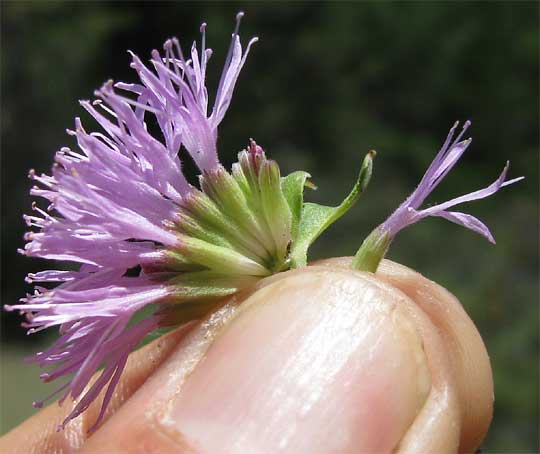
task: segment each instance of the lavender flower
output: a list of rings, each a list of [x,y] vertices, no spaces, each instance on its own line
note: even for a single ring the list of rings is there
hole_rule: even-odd
[[[46,350],[28,360],[43,366],[52,366],[53,370],[40,376],[46,382],[72,374],[72,378],[46,399],[61,393],[60,403],[69,396],[78,402],[61,427],[81,413],[107,387],[98,419],[91,430],[101,421],[130,353],[148,333],[167,322],[164,317],[174,305],[185,301],[212,300],[236,291],[254,280],[272,272],[266,267],[277,258],[283,261],[289,238],[285,235],[281,244],[268,241],[273,225],[268,219],[254,219],[248,208],[262,209],[249,199],[251,192],[243,191],[236,179],[224,170],[217,158],[217,129],[229,106],[237,79],[255,38],[251,39],[244,53],[238,34],[240,12],[216,94],[212,112],[208,114],[208,95],[205,83],[207,65],[212,53],[205,45],[205,24],[201,25],[202,47],[199,55],[195,42],[191,47],[190,58],[186,59],[176,38],[166,41],[163,56],[157,50],[152,52],[153,71],[132,53],[132,66],[138,73],[141,84],[107,83],[95,93],[99,100],[80,103],[104,130],[100,132],[87,132],[78,117],[69,133],[76,138],[78,150],[63,148],[57,153],[51,175],[39,175],[31,169],[29,177],[39,184],[31,188],[31,194],[48,200],[46,211],[33,204],[34,215],[25,216],[27,224],[38,229],[26,234],[27,245],[20,252],[29,256],[80,263],[79,271],[50,270],[28,275],[27,281],[60,284],[53,288],[37,285],[34,293],[21,300],[22,304],[6,306],[6,310],[18,310],[25,314],[28,334],[59,325],[60,338]],[[202,192],[189,184],[183,174],[178,154],[183,146],[201,170]],[[263,150],[253,142],[249,150],[240,154],[250,171],[249,161],[256,158],[262,174],[280,177],[276,164],[266,160]],[[159,308],[152,316],[133,326],[127,326],[136,312],[151,304]],[[145,118],[152,114],[161,130],[163,141],[149,134]],[[224,180],[236,192],[233,204],[218,187]],[[243,209],[248,219],[243,225],[235,221],[235,212]],[[102,364],[105,368],[92,384],[90,379]],[[287,211],[281,216],[286,230]],[[255,236],[252,229],[263,233]],[[275,178],[266,185],[275,185]]]
[[[375,271],[380,261],[385,255],[390,244],[400,230],[429,216],[435,216],[444,218],[478,233],[487,238],[490,242],[495,243],[493,236],[486,225],[474,216],[462,212],[448,211],[451,207],[466,202],[482,199],[492,195],[500,189],[523,179],[523,177],[505,181],[509,166],[508,161],[499,177],[490,186],[424,209],[419,208],[431,192],[435,189],[457,162],[471,143],[472,139],[460,141],[463,135],[471,123],[467,120],[458,136],[453,140],[458,121],[452,126],[442,147],[429,167],[417,187],[409,197],[397,208],[392,215],[368,236],[359,250],[353,262],[354,267],[369,271]]]

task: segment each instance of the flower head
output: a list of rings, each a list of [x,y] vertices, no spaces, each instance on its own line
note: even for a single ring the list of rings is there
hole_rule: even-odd
[[[212,52],[205,47],[205,24],[201,25],[202,43],[200,55],[194,42],[186,59],[176,38],[166,41],[163,54],[152,51],[151,69],[132,53],[132,65],[141,80],[138,84],[108,82],[96,91],[97,101],[81,101],[81,106],[101,125],[102,131],[88,132],[77,117],[74,129],[67,132],[77,140],[78,150],[63,148],[57,152],[51,176],[30,171],[29,177],[37,183],[31,190],[31,194],[49,201],[46,210],[33,204],[34,215],[25,216],[27,224],[37,229],[26,234],[27,243],[22,253],[29,256],[79,263],[78,271],[50,270],[28,275],[27,281],[43,283],[17,305],[6,306],[6,310],[18,310],[25,314],[28,334],[58,325],[61,336],[51,347],[29,359],[41,366],[52,366],[52,370],[40,376],[45,382],[72,375],[68,381],[48,398],[61,393],[61,402],[69,396],[78,402],[63,424],[79,415],[106,388],[97,425],[102,417],[130,353],[149,332],[166,322],[167,308],[180,302],[201,300],[210,301],[233,292],[282,265],[288,242],[287,229],[288,207],[283,203],[278,165],[267,160],[262,149],[255,144],[240,154],[240,162],[231,176],[219,163],[217,152],[217,129],[231,101],[233,90],[254,38],[243,52],[238,33],[242,13],[239,13],[212,110],[208,113],[208,93],[205,84],[207,65]],[[189,184],[182,172],[179,151],[184,148],[201,171],[201,191]],[[281,211],[279,225],[281,238],[274,238],[276,226],[269,213],[261,218],[254,215],[254,210],[264,211],[269,206]],[[134,325],[130,324],[134,314],[149,304],[158,308],[153,315]],[[161,130],[162,138],[154,137],[148,130],[146,120],[152,115]],[[262,188],[279,192],[263,200],[256,199]],[[101,365],[105,367],[95,382],[89,381]],[[258,175],[252,176],[255,160]],[[243,181],[252,186],[243,188]]]

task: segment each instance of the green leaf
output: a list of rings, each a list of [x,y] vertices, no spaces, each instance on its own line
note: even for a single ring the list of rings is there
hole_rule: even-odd
[[[371,150],[365,157],[362,164],[356,183],[349,194],[338,207],[333,207],[325,206],[313,203],[306,203],[302,205],[297,235],[293,237],[293,241],[291,245],[290,258],[292,269],[307,265],[307,253],[310,246],[329,226],[335,222],[351,208],[366,189],[372,174],[372,165],[373,159],[376,153]],[[297,188],[291,183],[289,184],[291,188],[290,193],[292,203],[298,204]]]

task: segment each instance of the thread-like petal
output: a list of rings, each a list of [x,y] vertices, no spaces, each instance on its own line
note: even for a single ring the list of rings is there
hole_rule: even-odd
[[[205,81],[208,62],[212,53],[205,44],[205,24],[201,25],[202,43],[200,57],[195,42],[191,48],[189,60],[185,60],[177,39],[168,40],[164,46],[165,56],[152,52],[153,71],[132,53],[132,65],[140,77],[139,83],[108,82],[95,92],[97,100],[79,102],[101,129],[96,132],[86,131],[80,118],[76,118],[73,130],[66,130],[77,142],[76,150],[64,147],[56,153],[51,176],[30,170],[29,175],[35,184],[29,193],[46,201],[46,210],[33,204],[34,213],[23,218],[33,230],[24,235],[27,243],[21,253],[46,259],[68,261],[80,265],[77,271],[48,270],[29,274],[26,279],[29,283],[46,283],[58,285],[52,289],[39,285],[18,304],[4,306],[7,311],[20,311],[27,318],[23,324],[29,334],[57,326],[61,335],[49,348],[27,360],[52,368],[40,376],[47,382],[71,375],[70,380],[46,399],[62,394],[61,403],[68,395],[77,400],[77,404],[62,426],[85,410],[101,391],[106,388],[100,413],[92,431],[102,418],[130,353],[144,337],[159,325],[159,316],[152,316],[131,327],[130,322],[134,314],[145,306],[160,304],[175,293],[173,280],[180,271],[161,268],[165,251],[177,250],[182,246],[178,232],[171,227],[193,189],[184,176],[178,153],[183,145],[202,172],[218,169],[217,128],[229,105],[233,90],[249,49],[243,55],[238,34],[239,17],[229,53],[226,60],[212,115],[208,116],[208,92]],[[266,268],[237,253],[239,262],[250,271],[266,274]],[[146,122],[149,117],[159,125],[162,134],[157,137],[151,134]],[[89,386],[90,379],[102,365],[101,375]]]
[[[467,214],[458,212],[448,212],[447,209],[461,203],[482,199],[495,194],[500,188],[520,181],[523,177],[505,181],[509,166],[508,162],[500,175],[489,187],[478,190],[422,210],[419,207],[450,171],[455,165],[471,143],[471,139],[460,141],[464,133],[471,124],[467,121],[456,139],[452,143],[453,135],[459,123],[456,122],[450,131],[441,149],[429,167],[416,189],[380,227],[382,233],[388,235],[392,240],[400,230],[428,216],[435,216],[442,217],[476,232],[487,238],[492,243],[496,242],[488,229],[479,219]]]

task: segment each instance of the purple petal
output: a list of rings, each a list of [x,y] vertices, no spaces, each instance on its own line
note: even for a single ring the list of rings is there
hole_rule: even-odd
[[[408,200],[408,205],[416,209],[421,205],[428,196],[437,186],[453,167],[467,149],[471,141],[458,142],[470,125],[470,121],[467,121],[463,126],[462,130],[456,139],[452,142],[453,136],[459,123],[457,121],[450,130],[444,143],[440,150],[424,175],[418,186]]]
[[[422,215],[429,216],[434,215],[439,212],[461,203],[482,199],[490,196],[494,194],[502,187],[514,183],[523,179],[523,177],[516,178],[510,181],[504,182],[509,168],[509,163],[507,163],[499,177],[491,184],[487,187],[464,195],[421,211]]]
[[[489,241],[495,245],[495,241],[489,229],[485,224],[475,217],[465,213],[443,211],[433,215],[434,216],[442,217],[448,220],[471,230],[478,233],[483,236]]]

